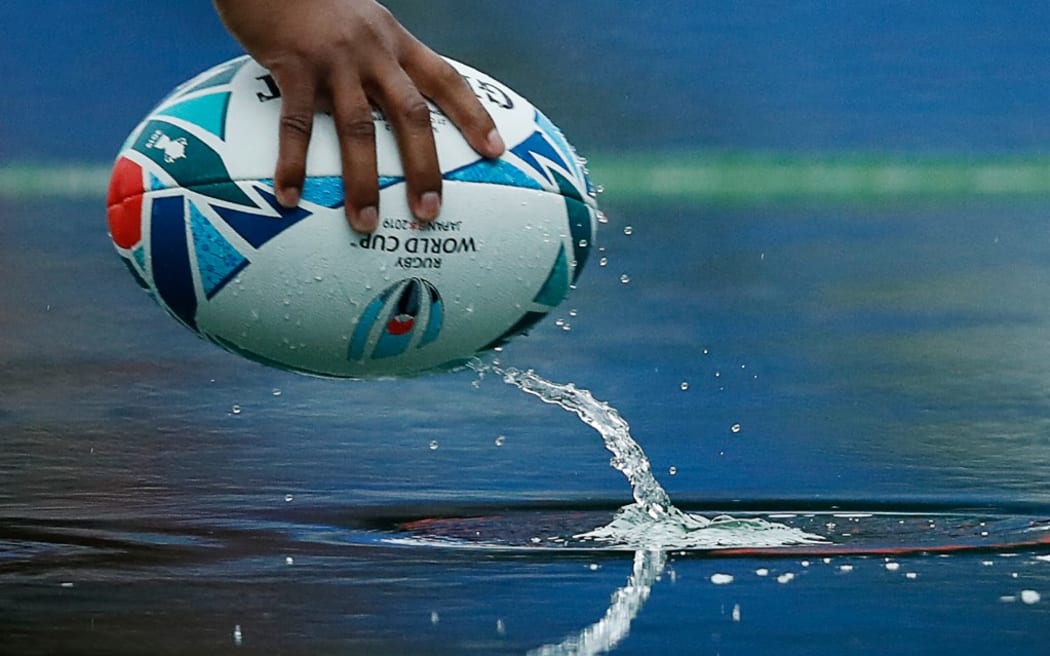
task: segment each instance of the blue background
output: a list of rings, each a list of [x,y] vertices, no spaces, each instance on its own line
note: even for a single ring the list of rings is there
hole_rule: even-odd
[[[406,26],[439,52],[474,63],[520,90],[555,117],[584,150],[694,148],[910,151],[965,153],[1042,150],[1048,136],[1050,45],[1039,28],[1050,20],[1050,8],[1044,3],[897,2],[859,3],[700,2],[612,3],[603,1],[504,3],[439,0],[389,4]],[[6,3],[0,7],[4,121],[0,130],[0,156],[4,161],[109,159],[127,130],[163,94],[189,74],[238,53],[208,3],[43,0],[32,4]]]

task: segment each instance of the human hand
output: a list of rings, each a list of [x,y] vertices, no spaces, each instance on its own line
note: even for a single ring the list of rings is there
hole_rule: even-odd
[[[410,209],[419,220],[433,221],[440,212],[442,182],[426,98],[434,102],[457,126],[471,146],[484,157],[498,158],[506,148],[493,122],[460,75],[439,56],[411,35],[386,9],[373,0],[213,0],[226,27],[254,59],[269,70],[282,94],[278,160],[274,177],[275,191],[280,204],[294,208],[300,199],[314,114],[318,111],[331,112],[340,144],[347,220],[359,232],[373,232],[378,224],[379,192],[372,104],[379,108],[392,126],[401,155]]]

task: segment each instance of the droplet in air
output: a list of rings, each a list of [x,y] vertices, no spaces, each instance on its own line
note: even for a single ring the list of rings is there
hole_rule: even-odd
[[[432,440],[429,444],[429,449],[433,451],[433,450],[437,450],[439,447],[439,442],[436,440]]]
[[[674,477],[677,473],[677,468],[674,466],[670,466],[668,470],[668,474]]]
[[[284,496],[284,500],[287,504],[288,503],[292,502],[294,500],[294,496],[291,494],[287,494]]]
[[[606,257],[601,257],[599,260],[599,265],[600,267],[604,267],[608,265],[608,258]]]
[[[610,221],[607,216],[604,212],[599,211],[597,214],[598,223],[602,224],[606,224]]]
[[[282,395],[282,390],[279,388],[274,388],[272,392],[272,396],[278,397]]]
[[[741,425],[738,423],[734,423],[730,428],[731,432],[735,434],[741,432]]]
[[[633,226],[627,225],[629,226],[625,226],[623,231],[624,235],[629,236],[633,235]]]
[[[582,248],[587,248],[589,244],[588,240],[584,239],[580,239],[578,243],[579,247]]]
[[[626,274],[621,274],[620,278],[620,282],[623,284],[628,284],[630,281],[630,277],[629,275],[625,273]]]
[[[506,438],[504,435],[499,435],[495,440],[495,444],[497,447],[501,447],[505,444]]]
[[[1035,590],[1027,589],[1020,592],[1020,598],[1023,603],[1027,605],[1032,605],[1038,603],[1041,599],[1040,593]]]
[[[235,415],[237,415],[241,414],[242,410],[242,409],[238,404],[234,404],[231,409],[231,413]]]
[[[241,646],[243,639],[242,631],[240,625],[238,624],[234,626],[233,635],[233,641],[236,646]]]
[[[688,381],[682,381],[680,384],[680,388],[682,391],[686,391],[689,389],[689,385]]]

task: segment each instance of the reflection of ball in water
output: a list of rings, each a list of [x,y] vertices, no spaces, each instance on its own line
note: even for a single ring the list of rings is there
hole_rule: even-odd
[[[277,204],[271,175],[276,161],[280,95],[267,72],[246,56],[215,67],[176,89],[131,133],[115,164],[108,197],[108,219],[112,241],[134,277],[174,318],[207,339],[251,359],[286,369],[341,378],[405,374],[454,365],[526,331],[563,300],[582,270],[594,240],[597,210],[593,191],[579,160],[559,130],[525,99],[484,74],[452,61],[493,117],[509,149],[500,160],[481,159],[440,111],[433,109],[434,134],[444,180],[441,217],[429,226],[413,219],[407,203],[399,153],[389,124],[376,117],[381,226],[372,236],[353,233],[345,219],[339,150],[331,117],[316,115],[300,206],[289,210]]]

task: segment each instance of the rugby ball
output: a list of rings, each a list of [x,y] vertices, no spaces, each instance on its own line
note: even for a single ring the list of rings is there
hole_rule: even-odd
[[[408,207],[400,157],[390,125],[375,111],[381,218],[374,234],[356,234],[345,221],[339,150],[332,118],[317,114],[307,160],[307,176],[298,208],[285,209],[275,199],[272,176],[276,158],[281,94],[266,70],[247,56],[214,67],[175,89],[132,131],[116,160],[108,193],[108,225],[113,244],[134,277],[172,317],[202,337],[230,351],[268,365],[309,374],[351,378],[401,375],[455,366],[526,331],[562,302],[579,275],[594,241],[598,206],[584,166],[559,129],[525,99],[492,77],[450,60],[491,114],[508,148],[500,160],[482,159],[438,108],[432,106],[432,124],[444,182],[441,217],[430,225],[415,221]]]

